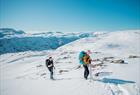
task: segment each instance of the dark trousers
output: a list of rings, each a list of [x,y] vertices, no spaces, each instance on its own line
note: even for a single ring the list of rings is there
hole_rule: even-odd
[[[84,69],[84,78],[87,79],[89,74],[89,70],[87,65],[83,65]]]
[[[50,79],[53,79],[53,67],[48,67],[48,69],[50,72]]]

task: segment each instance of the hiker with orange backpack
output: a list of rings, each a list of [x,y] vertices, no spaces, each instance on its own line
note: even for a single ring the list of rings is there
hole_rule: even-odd
[[[81,65],[83,65],[84,69],[84,78],[87,80],[89,74],[89,70],[88,67],[90,63],[91,65],[91,59],[89,55],[84,51],[81,51],[79,55],[79,60]]]

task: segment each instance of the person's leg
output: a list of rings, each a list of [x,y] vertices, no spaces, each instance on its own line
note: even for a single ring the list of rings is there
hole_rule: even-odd
[[[87,66],[85,65],[83,65],[84,69],[84,78],[87,79]]]
[[[53,67],[51,67],[50,74],[50,78],[53,79]]]
[[[86,67],[87,75],[86,74],[87,78],[89,74],[89,70],[87,65]]]
[[[89,74],[88,66],[87,65],[83,65],[84,69],[84,78],[87,79]]]
[[[50,72],[50,79],[53,79],[53,69],[54,68],[50,67],[48,69]]]

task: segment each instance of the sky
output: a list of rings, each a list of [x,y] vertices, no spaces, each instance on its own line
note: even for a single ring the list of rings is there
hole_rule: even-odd
[[[129,30],[140,29],[140,0],[0,0],[0,27],[3,28],[12,28],[27,31],[58,31],[67,32],[98,31],[110,31],[125,30]]]

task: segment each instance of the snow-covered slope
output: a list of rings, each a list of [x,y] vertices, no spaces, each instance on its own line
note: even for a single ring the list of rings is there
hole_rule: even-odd
[[[83,38],[67,44],[55,50],[49,51],[32,52],[30,51],[18,53],[4,54],[0,56],[0,66],[1,74],[0,72],[1,77],[0,78],[1,82],[0,87],[0,94],[3,95],[140,95],[140,55],[140,48],[139,50],[140,44],[139,42],[140,38],[140,30],[136,31],[132,31],[126,32],[128,31],[113,32],[100,34],[95,37]],[[89,54],[94,61],[92,61],[92,68],[91,68],[93,80],[86,80],[83,77],[83,67],[79,68],[79,63],[78,56],[80,50],[90,50]],[[56,66],[55,73],[55,81],[49,79],[49,73],[45,65],[45,60],[48,56],[52,56],[54,58],[55,68]]]
[[[30,34],[25,33],[22,31],[17,31],[13,29],[6,28],[2,28],[1,30],[0,28],[0,54],[16,52],[33,51],[39,51],[46,50],[55,49],[63,45],[78,39],[91,36],[97,36],[91,33],[70,33],[54,32],[46,32],[42,33]]]

